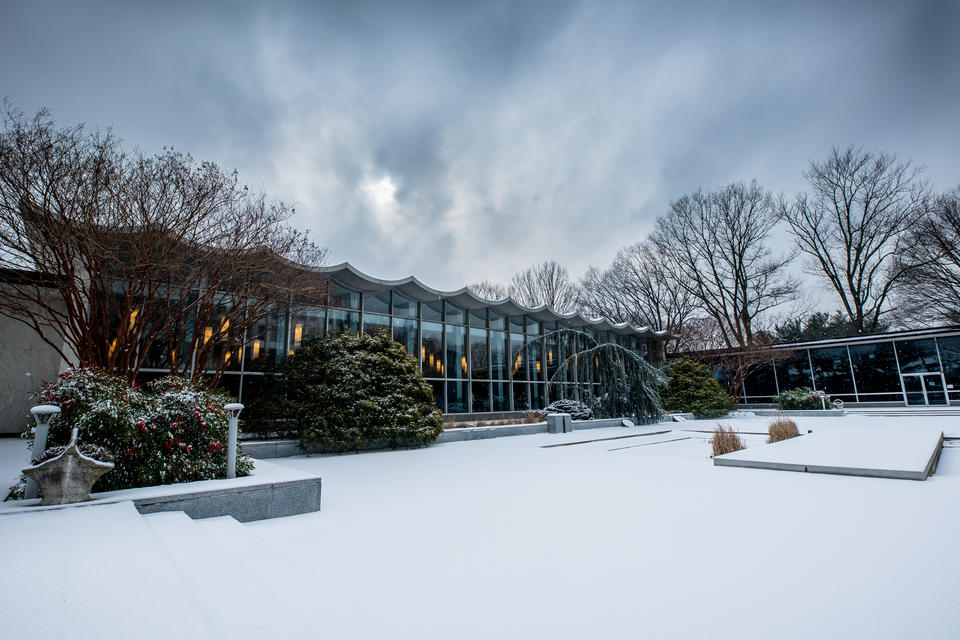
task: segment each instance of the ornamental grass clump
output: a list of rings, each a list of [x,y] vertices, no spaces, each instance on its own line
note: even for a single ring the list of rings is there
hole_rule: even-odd
[[[745,448],[744,444],[738,433],[734,431],[731,427],[725,427],[722,423],[717,425],[712,440],[713,456],[717,456],[741,450]]]
[[[41,403],[58,405],[62,412],[51,422],[47,445],[54,447],[67,445],[73,428],[78,428],[81,452],[86,445],[96,445],[105,449],[113,458],[115,469],[98,480],[94,487],[94,492],[221,478],[226,476],[228,423],[224,405],[234,400],[225,394],[198,387],[183,378],[167,377],[155,381],[143,388],[132,386],[124,379],[108,373],[81,368],[66,371],[54,382],[44,384],[34,397]],[[254,465],[248,455],[237,452],[237,476],[248,475]],[[33,425],[26,430],[25,437],[32,437]]]
[[[768,431],[769,434],[768,443],[773,443],[799,436],[798,427],[794,421],[786,418],[779,418],[770,423]]]

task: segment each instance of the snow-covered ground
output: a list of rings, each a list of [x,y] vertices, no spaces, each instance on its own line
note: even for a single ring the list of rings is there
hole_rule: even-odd
[[[710,459],[709,433],[716,420],[644,428],[617,428],[442,444],[419,450],[375,452],[341,456],[306,456],[271,461],[324,477],[322,512],[244,525],[250,540],[241,551],[244,580],[225,581],[224,592],[249,610],[271,606],[250,593],[264,587],[320,636],[331,638],[882,638],[959,637],[960,556],[954,548],[960,536],[960,448],[945,448],[936,475],[923,482],[714,467]],[[801,430],[938,426],[956,433],[960,417],[892,417],[797,418]],[[24,614],[12,588],[19,576],[5,571],[0,623]],[[31,545],[0,518],[1,547],[27,552]],[[771,418],[736,418],[723,421],[744,432],[762,432]],[[65,562],[78,568],[94,560],[81,553],[67,553]],[[598,439],[673,428],[669,434],[612,440]],[[745,435],[748,446],[763,446],[764,436]],[[118,600],[129,587],[129,579],[117,581]],[[596,442],[548,448],[544,446],[585,440]],[[164,593],[151,590],[146,596],[163,600]]]

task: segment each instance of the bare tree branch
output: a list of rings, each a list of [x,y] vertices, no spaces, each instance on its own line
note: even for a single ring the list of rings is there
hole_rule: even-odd
[[[800,250],[808,255],[810,272],[828,282],[840,299],[843,309],[860,333],[869,332],[878,326],[892,291],[907,272],[897,259],[904,233],[921,218],[927,206],[929,191],[926,183],[919,179],[923,169],[898,160],[893,154],[867,152],[851,146],[844,150],[835,149],[825,162],[813,162],[804,174],[811,188],[810,195],[800,194],[790,203],[781,198],[779,206],[780,215],[792,228]]]

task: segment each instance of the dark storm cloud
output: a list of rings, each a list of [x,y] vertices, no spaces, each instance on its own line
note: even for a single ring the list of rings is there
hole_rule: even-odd
[[[960,181],[958,105],[958,3],[694,3],[678,8],[664,4],[531,2],[463,3],[437,2],[215,4],[159,3],[150,4],[5,3],[0,34],[0,91],[25,111],[48,105],[59,121],[112,126],[123,139],[151,151],[171,144],[240,171],[243,179],[297,205],[297,222],[330,247],[335,260],[349,260],[378,277],[415,274],[434,286],[452,288],[483,278],[501,279],[537,260],[558,259],[578,275],[589,263],[606,264],[620,246],[641,239],[673,199],[698,187],[756,178],[771,190],[791,193],[803,187],[801,173],[809,159],[824,156],[832,146],[853,143],[900,153],[928,166],[928,176],[940,189]]]

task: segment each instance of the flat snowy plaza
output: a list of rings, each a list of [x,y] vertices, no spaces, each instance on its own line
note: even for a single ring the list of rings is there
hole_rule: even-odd
[[[960,535],[960,450],[947,441],[935,474],[924,482],[713,466],[708,432],[717,422],[705,420],[440,444],[421,449],[334,456],[304,456],[259,462],[257,474],[291,470],[323,476],[322,511],[241,525],[225,519],[191,520],[181,512],[140,516],[128,501],[58,509],[42,513],[0,515],[3,572],[0,582],[1,637],[323,638],[951,638],[960,624],[960,557],[955,548]],[[941,427],[947,436],[960,435],[960,417],[937,414],[916,416],[797,417],[800,430],[900,430]],[[763,446],[768,416],[724,419],[743,433],[748,447]],[[3,440],[3,472],[13,479],[23,442]],[[657,435],[611,438],[667,430]]]

